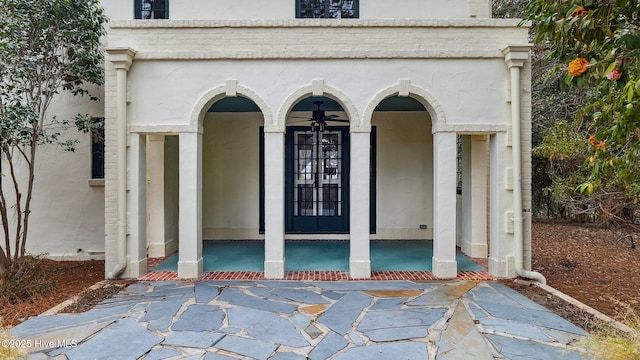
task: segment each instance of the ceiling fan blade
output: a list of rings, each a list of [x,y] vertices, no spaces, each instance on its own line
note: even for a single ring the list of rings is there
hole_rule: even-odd
[[[348,123],[351,121],[344,119],[335,119],[331,118],[333,119],[325,119],[326,121],[335,122],[341,122]]]
[[[305,119],[311,121],[312,119],[308,117],[291,116],[286,117],[292,119]]]
[[[306,120],[289,121],[287,121],[287,124],[298,124],[309,123],[310,120],[308,119]]]

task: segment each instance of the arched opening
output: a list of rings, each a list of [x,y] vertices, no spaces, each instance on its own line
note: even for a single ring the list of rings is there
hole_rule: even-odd
[[[301,100],[295,104],[287,117],[285,141],[285,233],[290,234],[344,234],[349,232],[349,120],[341,105],[328,97],[312,96]]]
[[[212,104],[203,118],[202,159],[202,227],[204,271],[230,271],[234,270],[253,271],[263,271],[264,261],[264,242],[259,230],[260,218],[260,135],[264,120],[263,114],[255,101],[243,96],[221,98]]]
[[[375,146],[375,166],[376,232],[371,239],[431,239],[433,235],[433,150],[432,119],[423,105],[411,97],[392,96],[385,99],[376,106],[372,116],[372,125],[375,130],[376,139]]]

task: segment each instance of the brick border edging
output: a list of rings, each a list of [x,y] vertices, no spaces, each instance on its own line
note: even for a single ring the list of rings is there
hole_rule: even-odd
[[[189,280],[206,281],[214,280],[219,281],[264,281],[273,280],[296,281],[306,280],[313,281],[385,281],[396,280],[419,281],[473,280],[480,281],[492,281],[496,279],[486,271],[458,271],[457,278],[445,279],[436,278],[431,271],[373,271],[370,278],[363,279],[351,278],[347,271],[291,271],[286,273],[284,279],[266,279],[263,272],[249,271],[218,271],[214,272],[207,272],[198,278]],[[154,281],[181,280],[178,276],[176,271],[159,271],[155,272],[149,272],[137,280],[145,281]]]

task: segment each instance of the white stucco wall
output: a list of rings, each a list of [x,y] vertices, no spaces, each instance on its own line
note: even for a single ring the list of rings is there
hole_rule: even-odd
[[[431,132],[431,122],[427,112],[375,112],[373,124],[376,128],[376,233],[371,239],[431,239],[433,234],[433,138]],[[428,225],[426,230],[418,228],[421,224]]]
[[[411,84],[428,90],[446,111],[448,124],[503,125],[509,114],[509,107],[505,100],[506,84],[497,74],[508,74],[503,60],[485,60],[427,59],[423,60],[321,60],[313,61],[291,60],[283,67],[280,62],[250,61],[193,61],[189,62],[169,61],[145,61],[134,64],[130,73],[131,102],[129,108],[131,125],[189,125],[190,118],[184,114],[191,114],[196,103],[204,93],[213,88],[224,84],[227,78],[237,79],[238,84],[251,89],[266,102],[274,114],[278,112],[289,95],[318,78],[324,79],[325,83],[346,93],[362,114],[376,93],[396,84],[398,79],[407,78],[411,80]],[[174,85],[179,83],[189,84],[188,87]]]
[[[64,258],[73,257],[77,259],[104,258],[104,186],[90,186],[91,170],[91,149],[90,136],[72,129],[63,132],[61,139],[79,139],[75,152],[67,152],[54,145],[44,145],[39,147],[35,166],[35,177],[27,245],[27,252],[36,255],[45,253],[51,258]],[[49,120],[56,116],[58,120],[71,119],[76,112],[97,117],[103,117],[103,103],[90,101],[85,97],[75,97],[68,93],[63,93],[50,105]],[[2,167],[3,187],[9,203],[13,203],[15,198],[7,164],[3,162]],[[27,168],[17,168],[18,175],[22,180],[23,199],[26,195]],[[92,93],[99,94],[101,89],[94,89]],[[13,224],[16,218],[10,214]]]
[[[295,18],[295,0],[272,0],[267,3],[258,2],[251,0],[170,0],[169,4],[170,19],[188,20],[201,19],[209,20],[218,19],[290,19]],[[401,19],[489,17],[490,4],[488,0],[396,0],[392,2],[385,0],[360,0],[360,19],[397,18]],[[133,19],[134,9],[133,0],[103,0],[102,3],[110,19]]]
[[[263,123],[262,113],[208,113],[204,123],[203,150],[203,239],[258,239],[262,238],[258,231],[259,219],[259,128]]]
[[[165,136],[164,169],[165,169],[164,178],[164,183],[165,187],[164,192],[164,207],[165,227],[164,231],[165,239],[165,243],[168,244],[168,253],[177,249],[179,239],[178,234],[179,202],[179,198],[178,194],[179,186],[178,176],[179,154],[178,148],[179,142],[178,136]]]

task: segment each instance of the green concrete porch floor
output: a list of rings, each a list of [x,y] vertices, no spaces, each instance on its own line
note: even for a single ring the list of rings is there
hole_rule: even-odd
[[[349,241],[301,240],[286,240],[285,245],[286,271],[349,271]],[[376,240],[371,242],[370,250],[372,271],[432,271],[433,244],[431,240]],[[256,240],[226,240],[222,241],[203,241],[203,264],[205,272],[228,271],[263,271],[264,257],[264,242]],[[481,271],[486,270],[461,253],[457,253],[456,258],[459,271]],[[150,271],[177,271],[178,254],[174,253],[155,267]]]

